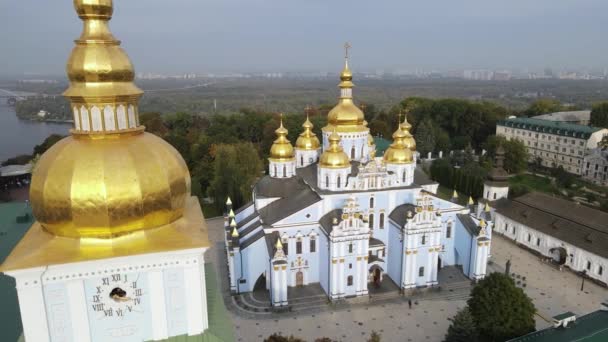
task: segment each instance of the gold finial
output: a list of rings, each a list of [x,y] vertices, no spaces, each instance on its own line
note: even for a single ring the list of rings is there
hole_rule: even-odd
[[[238,229],[237,231],[236,227],[233,227],[233,229],[231,235],[233,237],[238,238],[239,236]]]
[[[452,196],[453,199],[457,199],[458,198],[458,194],[456,190],[454,188]]]
[[[233,217],[230,223],[231,228],[232,227],[236,227],[237,225],[234,218]]]
[[[468,204],[470,205],[474,205],[474,201],[470,195],[469,197]]]
[[[231,209],[230,208],[229,216],[230,218],[234,218],[235,216],[235,214],[233,210]]]
[[[282,242],[280,236],[279,238],[278,236],[277,241],[275,246],[277,250],[282,249],[283,249],[283,247]]]
[[[485,204],[484,211],[486,212],[490,212],[490,207],[487,201]]]
[[[228,206],[232,205],[232,201],[231,201],[230,197],[227,197],[226,204]]]
[[[481,228],[485,228],[487,225],[484,219],[483,218],[479,221],[479,225]]]

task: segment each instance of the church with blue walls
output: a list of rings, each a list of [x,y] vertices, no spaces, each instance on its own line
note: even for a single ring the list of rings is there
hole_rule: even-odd
[[[478,280],[485,276],[491,243],[491,224],[489,212],[442,199],[435,195],[438,184],[428,180],[417,166],[416,144],[406,117],[398,126],[390,146],[381,156],[377,156],[375,144],[362,112],[355,103],[352,92],[354,84],[347,57],[340,78],[338,103],[328,114],[328,125],[322,128],[321,140],[312,132],[313,124],[306,117],[302,131],[293,145],[287,138],[288,132],[282,123],[275,132],[277,137],[271,148],[267,175],[260,179],[253,188],[252,202],[235,209],[228,198],[225,219],[225,244],[231,292],[235,294],[261,289],[268,290],[273,307],[289,306],[288,288],[319,284],[330,300],[367,295],[369,287],[389,280],[404,290],[438,286],[438,271],[445,266],[458,265],[469,279]]]

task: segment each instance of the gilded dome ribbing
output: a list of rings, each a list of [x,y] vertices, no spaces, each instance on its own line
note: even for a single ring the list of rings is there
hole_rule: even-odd
[[[275,161],[286,161],[294,159],[294,151],[293,147],[290,142],[287,138],[288,130],[283,126],[282,117],[281,119],[279,128],[275,132],[277,135],[277,139],[274,141],[272,146],[271,146],[269,159]]]
[[[299,136],[296,141],[296,149],[305,150],[316,150],[320,148],[320,142],[319,140],[312,130],[314,126],[307,116],[306,120],[302,126],[304,130]]]
[[[64,138],[41,156],[33,171],[30,192],[31,203],[35,217],[48,232],[61,236],[77,238],[83,237],[110,238],[140,230],[159,227],[173,222],[183,216],[186,199],[190,197],[190,176],[185,162],[173,147],[160,138],[144,132],[144,128],[138,125],[137,103],[142,91],[133,84],[134,71],[129,59],[109,30],[107,25],[112,15],[112,0],[74,0],[74,6],[79,16],[84,22],[84,28],[68,61],[67,69],[70,85],[64,94],[75,110],[75,126],[71,137]]]
[[[319,167],[326,168],[344,168],[350,166],[350,162],[349,158],[345,152],[340,144],[341,139],[339,135],[335,131],[328,137],[329,141],[329,148],[322,153],[319,162]]]

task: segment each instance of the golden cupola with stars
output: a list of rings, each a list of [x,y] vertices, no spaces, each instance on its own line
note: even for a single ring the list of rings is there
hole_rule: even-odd
[[[320,141],[312,130],[314,127],[307,114],[306,120],[302,126],[304,130],[299,136],[296,141],[295,145],[296,149],[305,150],[318,150],[320,147]]]
[[[350,166],[350,161],[348,155],[344,151],[340,143],[341,139],[335,130],[328,138],[329,142],[329,147],[321,155],[319,161],[319,167],[324,168],[345,168]]]
[[[295,158],[294,149],[287,137],[288,131],[283,125],[282,116],[281,114],[280,125],[275,131],[277,137],[274,141],[271,147],[269,159],[272,161],[290,161]]]
[[[365,124],[364,112],[354,104],[352,90],[354,86],[352,81],[353,75],[348,63],[348,50],[351,46],[346,43],[345,48],[346,52],[345,57],[345,62],[344,67],[340,75],[341,82],[339,83],[340,95],[338,103],[328,114],[328,124],[323,129],[324,131],[329,132],[335,129],[340,133],[349,133],[369,131]]]
[[[31,204],[34,215],[45,231],[57,236],[75,238],[110,238],[171,224],[182,217],[190,194],[190,175],[184,160],[174,148],[162,139],[145,131],[138,118],[138,101],[143,92],[134,84],[134,69],[128,57],[107,26],[113,12],[112,0],[75,0],[74,4],[77,14],[84,24],[82,34],[76,41],[67,64],[67,72],[70,84],[64,95],[69,100],[74,116],[74,126],[70,136],[61,140],[41,156],[33,171],[30,193]]]
[[[413,152],[406,144],[407,135],[402,129],[400,124],[397,129],[392,136],[393,138],[393,142],[385,152],[384,155],[384,162],[392,164],[408,164],[413,162]]]

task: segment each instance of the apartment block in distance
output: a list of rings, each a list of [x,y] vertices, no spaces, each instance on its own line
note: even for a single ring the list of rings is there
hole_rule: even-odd
[[[589,150],[596,148],[604,135],[608,135],[608,129],[587,126],[560,122],[528,118],[511,118],[497,122],[496,134],[509,140],[517,139],[523,142],[527,148],[530,162],[540,158],[544,167],[557,167],[561,166],[568,172],[579,175],[583,173],[585,156]]]

